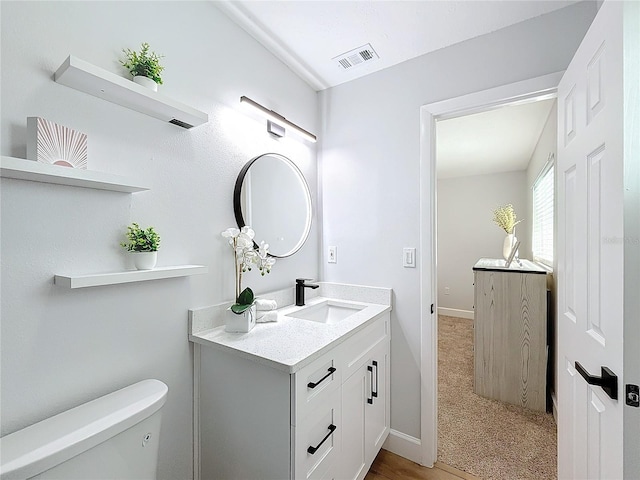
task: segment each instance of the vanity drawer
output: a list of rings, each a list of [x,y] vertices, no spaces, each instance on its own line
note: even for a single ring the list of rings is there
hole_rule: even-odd
[[[336,473],[340,458],[341,448],[340,444],[341,436],[340,390],[334,390],[329,396],[325,404],[320,405],[306,416],[300,420],[299,424],[291,427],[295,439],[294,462],[294,480],[322,480],[334,478]]]
[[[342,378],[347,379],[367,361],[368,352],[381,342],[389,337],[390,321],[390,313],[384,313],[363,330],[344,342],[339,348],[341,354]]]
[[[325,404],[332,393],[340,386],[342,377],[341,373],[342,367],[338,361],[340,357],[338,349],[333,349],[299,371],[292,376],[292,390],[293,394],[292,403],[292,412],[291,425],[297,425],[297,420],[305,416],[319,405]]]

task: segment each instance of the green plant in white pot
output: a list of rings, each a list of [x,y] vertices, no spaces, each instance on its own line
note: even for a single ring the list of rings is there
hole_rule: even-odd
[[[122,49],[127,59],[119,62],[132,74],[134,82],[156,91],[158,85],[163,83],[161,75],[164,68],[160,63],[160,59],[164,57],[151,51],[149,43],[142,42],[140,52],[133,51],[129,49]]]
[[[149,270],[154,268],[157,262],[157,252],[160,242],[160,237],[153,227],[141,228],[137,223],[133,222],[127,229],[126,235],[129,242],[121,242],[121,246],[125,248],[134,255],[134,262],[137,269],[142,270]]]
[[[262,276],[269,273],[276,260],[268,254],[268,244],[262,242],[258,248],[254,248],[254,232],[249,226],[245,226],[241,229],[230,228],[222,232],[222,236],[227,239],[234,252],[235,292],[235,303],[230,307],[226,323],[226,331],[246,333],[255,326],[256,316],[254,292],[248,287],[242,290],[242,277],[245,272],[251,271],[253,266],[257,267]]]

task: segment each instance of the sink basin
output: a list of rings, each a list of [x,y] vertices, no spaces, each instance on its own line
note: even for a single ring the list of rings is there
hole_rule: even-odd
[[[339,322],[366,308],[366,306],[341,301],[329,300],[325,300],[317,304],[304,307],[294,312],[288,314],[287,316],[295,318],[314,321],[319,323],[334,324]]]

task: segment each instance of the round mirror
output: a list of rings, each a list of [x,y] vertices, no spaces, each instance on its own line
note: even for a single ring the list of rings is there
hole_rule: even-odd
[[[290,256],[301,248],[310,233],[312,212],[310,191],[302,173],[290,159],[279,154],[267,153],[253,158],[243,167],[236,181],[234,192],[234,210],[237,223],[240,228],[248,224],[255,232],[257,242],[263,241],[269,245],[269,252],[272,256],[280,258]]]

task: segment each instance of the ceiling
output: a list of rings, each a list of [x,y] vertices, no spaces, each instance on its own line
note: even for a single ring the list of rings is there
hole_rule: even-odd
[[[339,1],[283,0],[234,1],[222,0],[213,3],[268,49],[317,91],[341,84],[422,55],[553,11],[574,4],[577,0],[522,0],[518,1],[456,0],[385,1],[373,0]],[[371,60],[364,61],[362,56],[351,57],[353,66],[344,69],[335,57],[368,44],[374,49]]]
[[[436,165],[438,179],[525,170],[528,164],[550,112],[555,99],[548,99],[525,104],[505,106],[494,110],[437,122],[436,151]]]
[[[419,56],[568,6],[577,0],[417,0],[338,0],[220,0],[213,3],[317,91],[336,86]],[[438,178],[442,178],[524,170],[527,166],[554,100],[546,100],[517,106],[508,106],[477,114],[438,122],[437,153]],[[357,54],[372,47],[371,60],[364,61]],[[341,55],[355,49],[356,58]],[[338,62],[341,57],[347,65],[354,65],[346,68]]]

